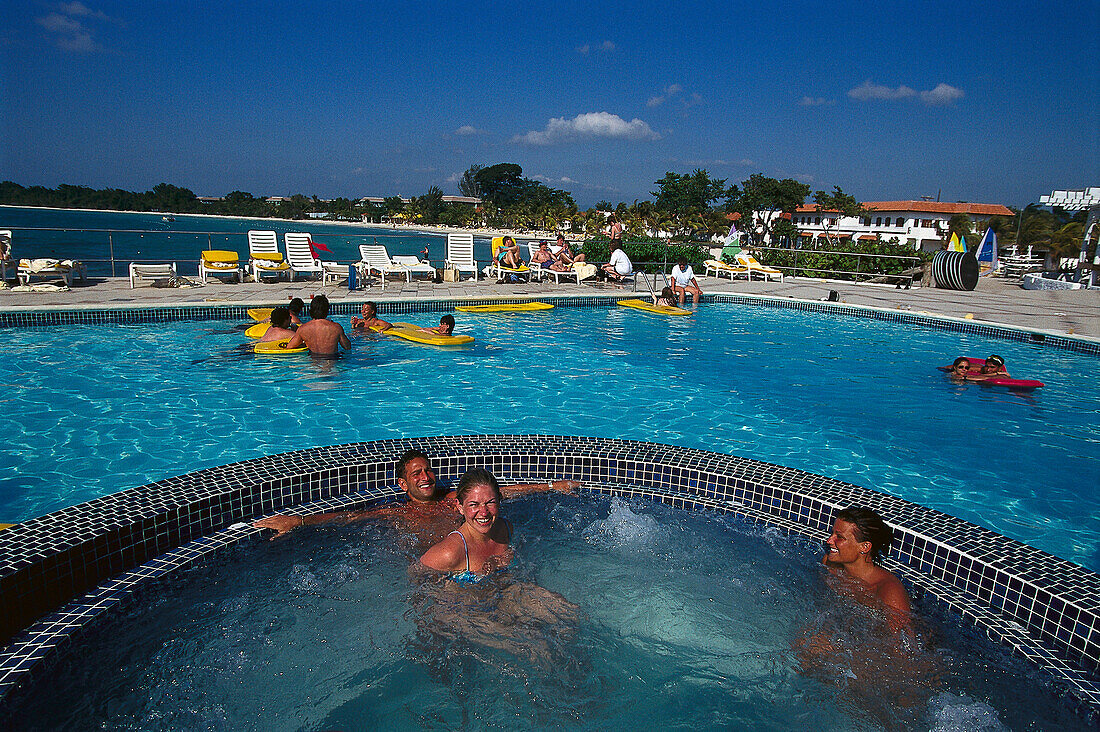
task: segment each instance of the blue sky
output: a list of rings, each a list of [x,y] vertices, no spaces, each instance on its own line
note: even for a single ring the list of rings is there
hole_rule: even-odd
[[[755,173],[800,179],[816,190],[838,185],[865,201],[935,197],[1022,206],[1053,189],[1100,185],[1100,3],[925,2],[701,3],[597,3],[562,0],[553,3],[131,2],[8,0],[0,36],[0,177],[26,185],[76,184],[144,191],[164,180],[210,196],[241,189],[257,195],[421,195],[433,184],[452,194],[463,171],[472,164],[519,163],[526,176],[572,192],[579,205],[651,198],[655,179],[700,168],[736,183]]]

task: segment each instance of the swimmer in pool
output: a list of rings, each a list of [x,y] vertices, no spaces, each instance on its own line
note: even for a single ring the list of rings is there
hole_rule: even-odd
[[[660,296],[654,298],[654,306],[672,307],[676,307],[676,295],[671,287],[666,287],[661,290]]]
[[[272,310],[270,317],[270,326],[258,342],[268,342],[291,338],[294,334],[294,331],[290,329],[291,322],[291,318],[289,309],[285,307],[277,307]]]
[[[304,302],[301,298],[295,297],[289,301],[288,308],[290,312],[291,322],[291,330],[296,330],[302,323],[300,316],[304,308]]]
[[[982,380],[990,378],[1010,378],[1005,366],[1004,360],[1000,355],[992,354],[986,359],[977,372],[970,372],[967,378],[971,380]]]
[[[455,526],[455,515],[458,503],[454,492],[438,484],[428,456],[420,450],[410,449],[402,455],[395,468],[398,486],[405,492],[408,501],[365,511],[348,511],[323,513],[304,516],[278,514],[253,522],[254,527],[276,530],[275,539],[303,525],[316,525],[334,521],[350,521],[388,515],[397,518],[423,537],[437,541]],[[537,492],[554,491],[570,493],[581,485],[576,480],[553,480],[545,483],[519,484],[504,487],[503,494],[508,497]]]
[[[508,565],[512,557],[510,542],[512,531],[510,523],[498,514],[503,497],[497,480],[490,472],[482,468],[472,468],[461,477],[456,490],[456,509],[464,522],[421,556],[420,561],[424,566],[437,571],[449,573],[460,584],[475,584],[493,571]]]
[[[351,344],[341,325],[327,319],[329,304],[327,297],[322,294],[314,297],[309,307],[311,319],[297,330],[287,345],[288,350],[306,345],[312,355],[330,357],[338,355],[340,347],[350,350]]]
[[[951,366],[950,375],[953,380],[962,380],[967,378],[971,365],[969,359],[965,357],[957,357]]]
[[[875,512],[866,508],[853,507],[837,512],[832,533],[826,541],[827,551],[823,559],[824,564],[839,575],[857,580],[859,588],[871,594],[891,611],[891,624],[897,627],[909,624],[910,600],[904,587],[896,576],[876,564],[875,560],[887,551],[893,537],[893,532]]]
[[[456,323],[454,317],[449,314],[441,316],[439,326],[431,328],[420,328],[419,331],[446,336],[452,335]]]
[[[378,331],[383,331],[392,327],[392,324],[377,317],[377,308],[374,302],[365,302],[361,308],[361,312],[362,318],[353,316],[351,319],[351,327],[354,329],[372,329]]]

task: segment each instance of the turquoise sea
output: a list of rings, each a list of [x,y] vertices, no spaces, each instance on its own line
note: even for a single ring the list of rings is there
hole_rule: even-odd
[[[243,256],[247,254],[246,232],[253,229],[276,231],[280,239],[285,232],[307,232],[333,252],[324,259],[342,262],[359,261],[358,245],[376,243],[386,245],[390,255],[422,255],[427,247],[427,259],[440,263],[445,258],[445,235],[315,220],[292,221],[273,219],[228,218],[173,213],[174,221],[165,221],[163,214],[99,211],[69,210],[0,206],[0,228],[13,230],[13,257],[18,258],[42,258],[77,259],[87,263],[90,276],[124,276],[131,261],[165,262],[174,260],[184,276],[196,274],[200,251],[213,248],[234,250]],[[480,258],[489,260],[487,239],[480,242],[485,251]]]

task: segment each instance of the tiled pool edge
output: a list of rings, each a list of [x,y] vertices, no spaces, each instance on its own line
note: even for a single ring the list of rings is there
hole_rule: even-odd
[[[95,617],[124,605],[142,583],[185,567],[220,548],[257,534],[245,521],[280,510],[312,512],[392,498],[394,460],[412,445],[429,452],[440,476],[454,480],[469,466],[485,466],[504,477],[568,477],[599,484],[598,489],[646,496],[686,508],[723,509],[812,538],[824,538],[836,508],[858,504],[878,509],[899,531],[890,567],[989,634],[1049,670],[1087,709],[1100,710],[1100,624],[1100,575],[944,514],[859,487],[796,470],[705,451],[624,440],[531,436],[471,436],[392,440],[311,449],[220,466],[130,490],[57,512],[0,533],[0,599],[5,637],[20,633],[0,654],[0,695],[30,679],[37,664],[80,635],[80,628]]]
[[[870,306],[808,300],[767,295],[713,293],[704,295],[703,301],[845,315],[1036,344],[1100,356],[1100,340],[1073,336],[997,323],[980,322],[941,315],[926,314]],[[248,321],[247,309],[258,307],[257,303],[191,304],[169,306],[61,307],[36,309],[15,308],[0,311],[0,327],[42,327],[58,325],[116,323],[140,324],[160,322],[226,320]],[[378,301],[379,315],[450,311],[458,304],[473,305],[528,302],[538,300],[565,307],[610,307],[618,300],[639,295],[625,291],[587,295],[526,295],[511,297],[459,297],[386,300]],[[331,315],[344,317],[358,314],[363,300],[332,302]]]

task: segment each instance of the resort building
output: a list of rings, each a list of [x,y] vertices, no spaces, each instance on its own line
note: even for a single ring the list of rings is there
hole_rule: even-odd
[[[950,219],[957,214],[967,215],[978,230],[993,216],[1011,217],[1015,214],[1003,205],[993,204],[921,201],[884,201],[863,203],[868,212],[860,217],[841,216],[837,211],[821,210],[815,205],[801,205],[791,217],[791,221],[799,230],[801,247],[827,248],[827,241],[850,240],[872,241],[880,237],[884,242],[895,238],[900,243],[907,243],[916,250],[931,251],[940,250],[947,241]]]

